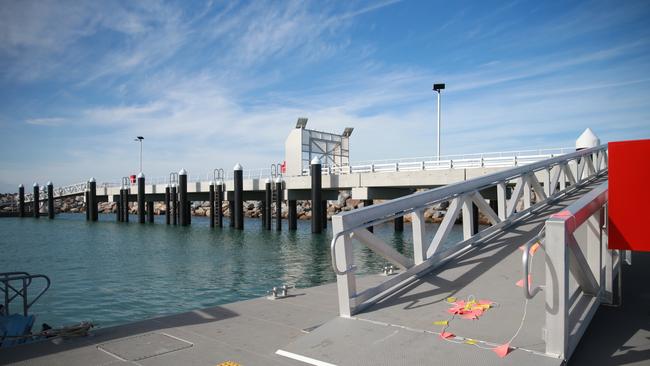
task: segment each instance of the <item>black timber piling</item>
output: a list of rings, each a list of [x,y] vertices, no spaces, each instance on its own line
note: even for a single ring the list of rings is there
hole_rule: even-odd
[[[98,204],[96,190],[96,180],[92,177],[89,182],[89,217],[91,221],[98,221]]]
[[[224,187],[223,182],[219,181],[218,183],[217,181],[216,192],[216,212],[217,226],[221,228],[223,227],[223,214],[222,207],[223,203]]]
[[[297,201],[295,200],[289,200],[287,201],[288,205],[288,229],[291,230],[297,230]]]
[[[209,192],[210,218],[210,226],[212,229],[215,225],[215,219],[216,215],[215,206],[215,187],[214,183],[211,183],[209,187]]]
[[[323,228],[322,213],[322,173],[322,166],[320,160],[316,157],[310,161],[311,187],[311,214],[312,212],[311,221],[312,233],[321,233]]]
[[[283,191],[282,184],[283,186],[282,178],[278,177],[275,182],[276,200],[276,230],[281,232],[282,226],[282,207]]]
[[[144,173],[140,172],[137,177],[137,190],[138,212],[138,220],[140,224],[145,224],[145,209],[146,211],[145,202],[145,178]]]
[[[169,185],[165,189],[165,195],[164,199],[165,203],[165,215],[166,225],[170,225],[171,221],[170,210],[171,193]]]
[[[243,200],[243,168],[239,163],[234,166],[234,209],[235,229],[242,230],[244,229],[244,223]]]
[[[50,219],[54,219],[55,215],[54,200],[54,191],[52,182],[48,182],[47,184],[48,200],[48,218]]]
[[[179,201],[180,205],[179,209],[180,213],[179,217],[181,226],[185,226],[189,225],[189,221],[188,214],[190,212],[189,203],[187,195],[187,173],[183,168],[179,173]]]
[[[266,230],[271,230],[272,214],[271,208],[272,204],[272,193],[271,180],[267,179],[265,182],[265,195],[264,208],[263,206],[265,220],[264,222],[264,226]]]
[[[40,208],[39,210],[40,205],[39,198],[39,187],[38,183],[34,183],[33,188],[33,215],[35,218],[39,218],[40,212]]]
[[[172,185],[171,189],[170,190],[171,200],[171,204],[170,202],[171,209],[169,208],[167,209],[171,212],[172,222],[173,225],[177,225],[178,221],[178,217],[177,210],[178,212],[177,201],[178,203],[177,194],[177,189],[176,185]]]
[[[85,208],[85,215],[86,221],[90,221],[90,194],[88,189],[84,192]]]
[[[229,200],[228,202],[229,208],[229,226],[234,228],[235,226],[235,221],[234,217],[235,213],[235,205],[233,200]]]
[[[147,219],[148,223],[154,223],[154,202],[152,201],[148,201],[147,203],[146,201],[147,209]]]
[[[397,232],[403,232],[404,230],[404,218],[403,216],[399,216],[394,219],[394,231]]]
[[[19,196],[18,209],[19,217],[25,217],[25,192],[24,187],[21,183],[19,186]]]
[[[328,220],[327,215],[327,209],[328,207],[326,199],[325,201],[322,201],[321,207],[322,213],[323,225],[323,229],[327,229]]]
[[[373,205],[373,200],[369,199],[367,199],[363,201],[364,203],[364,207],[370,206]],[[370,226],[366,229],[370,232],[374,232],[374,227],[372,226]]]

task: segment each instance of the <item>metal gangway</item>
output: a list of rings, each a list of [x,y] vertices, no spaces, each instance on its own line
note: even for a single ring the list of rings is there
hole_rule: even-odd
[[[279,350],[278,354],[316,365],[391,364],[430,364],[559,365],[569,359],[599,305],[616,303],[615,282],[620,280],[621,259],[624,253],[607,249],[607,147],[602,145],[537,162],[333,216],[332,265],[336,273],[340,316]],[[403,254],[366,229],[411,214],[412,238],[412,257]],[[356,274],[355,253],[360,254],[359,246],[371,251],[400,270],[396,274],[377,278]],[[448,317],[450,307],[459,302],[489,304],[480,318]],[[425,224],[424,210],[443,202],[450,203],[441,225]],[[471,205],[475,205],[492,223],[475,232]],[[493,210],[486,202],[482,193],[496,189],[499,209]],[[458,217],[462,219],[463,234],[461,240],[451,240],[450,232]]]

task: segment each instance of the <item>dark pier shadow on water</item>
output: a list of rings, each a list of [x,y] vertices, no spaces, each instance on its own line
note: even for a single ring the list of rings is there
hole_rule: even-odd
[[[621,307],[609,307],[601,306],[597,311],[592,321],[568,363],[569,366],[585,366],[597,365],[601,366],[628,365],[650,365],[650,287],[647,283],[650,279],[650,252],[633,252],[632,259],[632,266],[623,265],[623,302]]]

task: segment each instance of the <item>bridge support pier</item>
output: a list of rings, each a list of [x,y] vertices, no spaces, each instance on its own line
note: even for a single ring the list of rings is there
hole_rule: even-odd
[[[311,219],[312,233],[321,233],[323,228],[322,209],[322,166],[320,161],[316,156],[310,161],[311,187],[311,210],[312,214]]]
[[[150,223],[154,223],[154,203],[153,201],[149,201],[148,203],[147,201],[147,214],[148,222]]]
[[[394,219],[394,231],[397,232],[403,232],[404,230],[404,218],[405,217],[401,216]]]
[[[215,219],[216,215],[215,208],[215,188],[214,183],[211,183],[209,187],[209,195],[210,215],[209,214],[210,225],[208,225],[212,228],[214,228],[215,224]]]
[[[179,217],[181,226],[187,226],[189,223],[189,218],[188,218],[190,210],[189,207],[189,203],[187,195],[187,172],[182,168],[178,174],[179,184]]]
[[[167,209],[171,214],[172,222],[174,226],[177,225],[178,219],[178,212],[177,214],[178,209],[177,204],[178,200],[177,195],[177,188],[175,184],[172,186],[170,190],[171,200],[170,205]]]
[[[217,181],[216,192],[216,212],[217,226],[221,228],[223,227],[223,211],[222,213],[223,197],[224,187],[222,182],[220,180],[218,183]]]
[[[19,196],[18,209],[19,217],[21,217],[21,218],[25,217],[25,194],[24,187],[21,183],[19,186]]]
[[[364,203],[364,207],[367,207],[373,205],[373,200],[371,199],[367,199],[363,201]],[[375,227],[371,226],[366,229],[370,232],[374,232],[374,228]]]
[[[288,228],[290,231],[293,230],[297,230],[297,201],[295,200],[288,200]]]
[[[138,219],[140,224],[144,224],[145,222],[145,178],[144,173],[140,172],[137,177],[137,189],[138,211]]]
[[[266,178],[265,185],[265,199],[263,207],[264,217],[265,218],[264,223],[264,228],[267,230],[271,230],[272,214],[271,205],[272,207],[272,197],[271,180]]]
[[[282,178],[278,177],[276,180],[275,186],[276,190],[276,230],[281,232],[282,228],[282,198],[283,200]]]
[[[48,198],[48,218],[50,219],[54,219],[55,215],[54,208],[54,197],[53,186],[52,182],[48,182],[47,186]]]
[[[39,187],[38,183],[34,183],[33,188],[33,212],[34,218],[39,218],[40,213],[39,210],[40,205],[39,198]]]
[[[171,198],[170,194],[170,188],[168,185],[165,189],[165,195],[164,199],[165,207],[165,215],[166,225],[170,225],[171,221],[170,210],[170,202]]]

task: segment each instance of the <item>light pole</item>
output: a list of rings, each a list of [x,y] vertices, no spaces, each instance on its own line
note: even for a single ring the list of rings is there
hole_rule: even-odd
[[[140,153],[139,164],[140,162],[139,172],[142,173],[142,148],[144,137],[140,136],[138,136],[133,140],[135,141],[139,141],[140,143]]]
[[[441,90],[445,89],[445,84],[443,83],[439,83],[435,84],[434,82],[433,86],[433,90],[437,92],[437,159],[439,162],[440,158],[440,130],[441,110]]]

